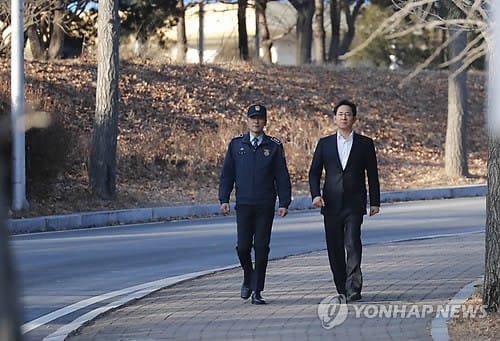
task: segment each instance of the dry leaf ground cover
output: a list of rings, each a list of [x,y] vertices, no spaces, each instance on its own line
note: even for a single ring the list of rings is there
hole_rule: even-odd
[[[443,174],[447,107],[447,75],[443,72],[424,72],[403,87],[398,86],[407,72],[392,72],[383,69],[306,66],[302,67],[264,66],[248,64],[230,65],[161,65],[144,63],[122,62],[120,84],[121,95],[118,144],[118,193],[115,201],[102,201],[89,194],[86,163],[95,107],[96,65],[94,60],[76,59],[50,63],[26,61],[26,95],[30,107],[51,114],[53,123],[48,129],[36,129],[28,134],[28,200],[31,208],[24,212],[10,213],[11,217],[46,215],[80,211],[217,202],[218,176],[228,142],[234,136],[245,131],[245,108],[253,102],[264,103],[270,111],[267,133],[283,140],[294,187],[294,195],[307,195],[307,171],[318,138],[336,131],[330,115],[334,103],[343,98],[349,98],[359,104],[359,119],[355,130],[374,138],[378,152],[382,191],[485,182],[487,149],[484,113],[485,94],[483,73],[471,72],[468,80],[470,116],[468,122],[467,141],[470,178],[450,179]],[[10,99],[10,64],[8,60],[0,60],[0,98]]]
[[[481,309],[482,298],[481,287],[460,307],[458,315],[450,320],[448,327],[450,339],[453,341],[494,341],[499,339],[500,333],[500,312],[487,312],[485,316],[482,312],[486,311]],[[478,312],[477,314],[473,314],[470,312]]]

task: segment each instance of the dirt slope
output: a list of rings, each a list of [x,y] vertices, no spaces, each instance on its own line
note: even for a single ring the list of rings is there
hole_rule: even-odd
[[[115,201],[103,201],[92,196],[88,189],[86,162],[95,106],[95,91],[97,71],[94,61],[81,59],[54,63],[26,62],[26,94],[30,107],[50,113],[54,122],[49,129],[31,131],[28,136],[28,190],[30,209],[10,216],[31,216],[106,209],[217,202],[218,174],[230,137],[245,131],[244,110],[251,103],[262,102],[270,112],[267,133],[283,140],[294,185],[294,195],[307,195],[307,171],[317,139],[336,130],[329,115],[335,102],[342,98],[349,98],[359,104],[359,119],[356,130],[375,139],[383,191],[457,184],[485,182],[487,147],[484,114],[485,91],[483,73],[470,72],[468,82],[469,96],[468,147],[470,178],[448,179],[443,173],[447,107],[447,75],[442,72],[424,72],[401,88],[400,83],[407,73],[365,68],[356,69],[336,67],[293,67],[241,65],[180,66],[122,62],[120,85],[121,99],[118,145],[118,193]],[[9,100],[10,62],[0,59],[0,99]]]

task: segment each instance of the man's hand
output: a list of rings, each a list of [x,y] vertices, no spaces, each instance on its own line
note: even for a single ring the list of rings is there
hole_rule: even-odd
[[[379,213],[380,209],[378,206],[371,206],[370,209],[370,214],[368,215],[372,216],[375,215]]]
[[[313,206],[317,208],[320,208],[325,206],[325,204],[323,198],[321,196],[317,196],[313,199],[312,204]]]
[[[222,203],[220,207],[220,212],[224,215],[226,215],[230,213],[230,207],[229,203]]]
[[[278,209],[278,213],[280,217],[285,217],[288,213],[288,209],[283,207],[281,207]]]

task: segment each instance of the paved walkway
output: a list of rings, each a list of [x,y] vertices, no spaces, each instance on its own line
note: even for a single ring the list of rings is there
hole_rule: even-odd
[[[100,317],[71,336],[69,340],[137,341],[164,340],[318,340],[322,339],[355,340],[431,340],[431,323],[434,313],[423,314],[424,305],[444,305],[463,287],[476,280],[483,274],[484,254],[484,233],[385,244],[365,245],[363,253],[364,290],[362,300],[353,304],[348,304],[348,314],[344,322],[330,329],[324,328],[318,315],[319,303],[335,293],[325,250],[271,261],[268,267],[266,289],[263,295],[269,304],[260,307],[238,298],[242,278],[241,269],[226,270],[174,285]],[[395,317],[374,317],[376,309],[383,306],[388,309],[390,304],[398,309],[416,307],[420,313],[415,314],[401,313]]]

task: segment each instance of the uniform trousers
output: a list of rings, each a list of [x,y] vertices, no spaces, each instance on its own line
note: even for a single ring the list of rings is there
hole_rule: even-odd
[[[266,271],[270,247],[271,231],[274,217],[275,209],[274,205],[268,205],[264,206],[256,205],[243,205],[237,204],[236,209],[237,233],[237,242],[236,249],[240,263],[244,272],[244,284],[248,286],[254,291],[259,292],[264,289]],[[255,268],[253,268],[251,255],[252,245],[254,249]]]
[[[349,210],[343,210],[337,215],[332,215],[324,214],[324,223],[326,240],[329,262],[338,294],[348,295],[354,293],[361,293],[362,285],[361,259],[362,257],[361,227],[363,220],[363,214],[353,213]]]

